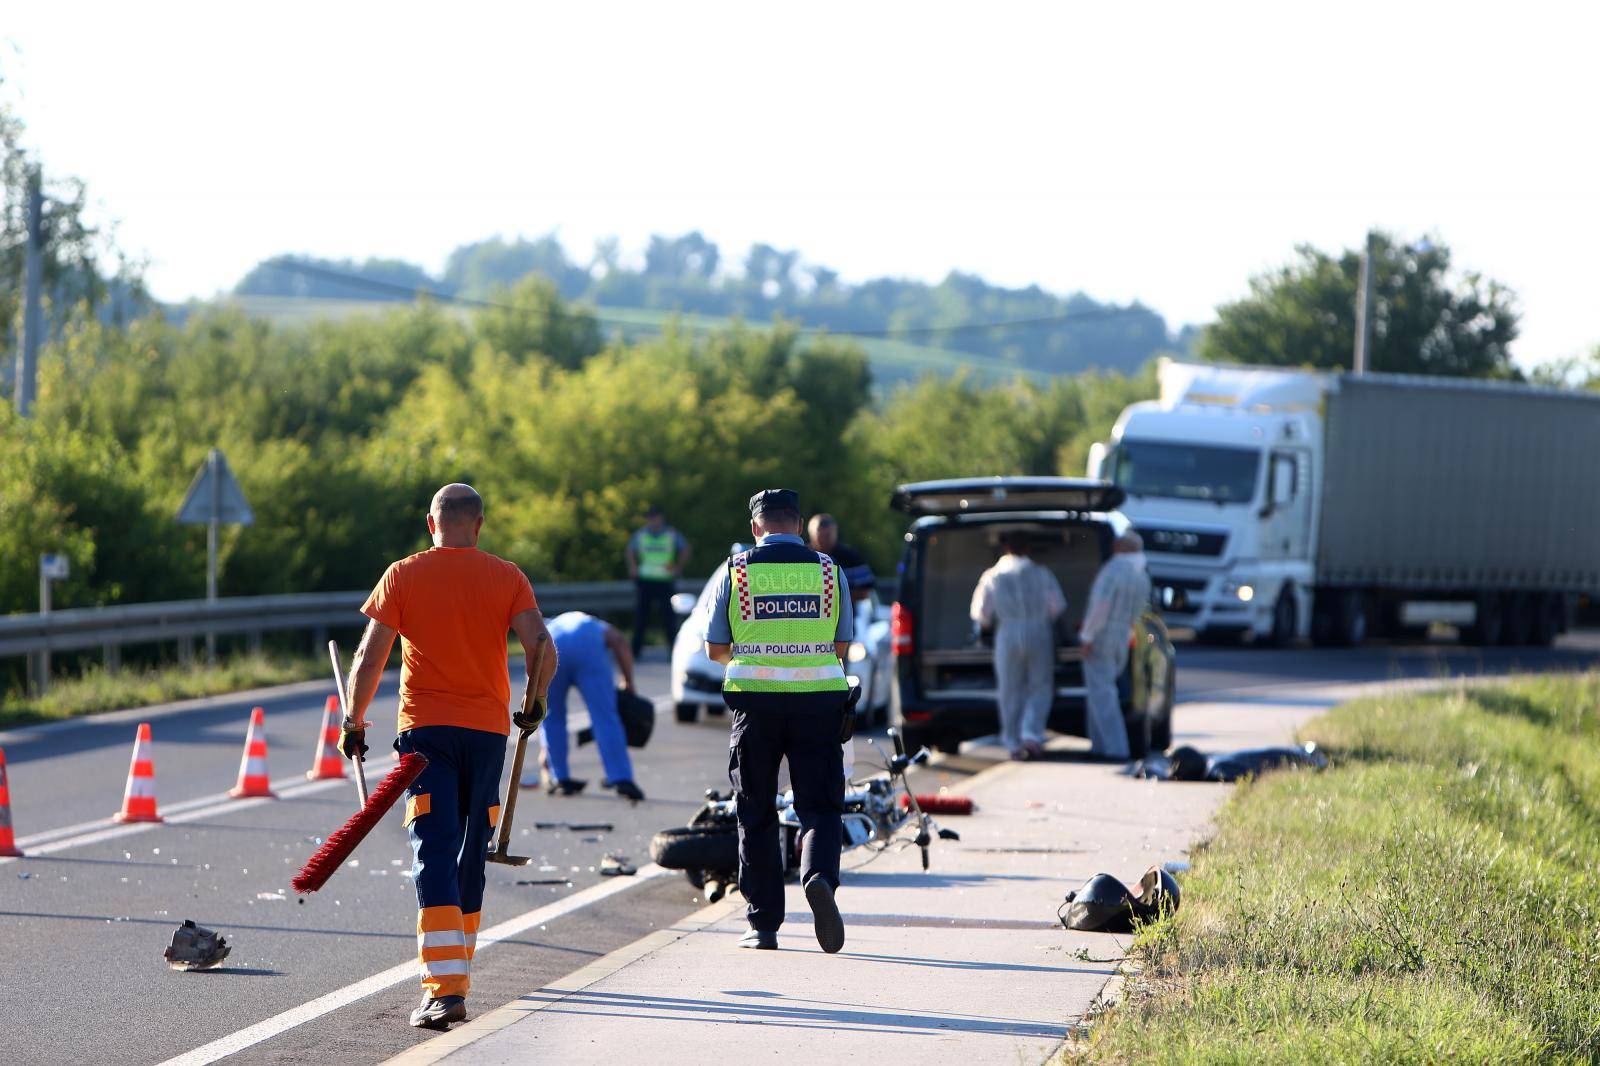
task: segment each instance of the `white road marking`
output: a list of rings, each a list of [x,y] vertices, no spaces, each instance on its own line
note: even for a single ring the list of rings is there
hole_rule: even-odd
[[[39,856],[129,836],[159,827],[162,823],[120,823],[109,817],[43,831],[16,839],[16,845],[30,857]],[[199,820],[228,811],[242,810],[273,801],[266,799],[235,799],[222,792],[162,806],[161,812],[167,824],[182,824]],[[354,789],[350,780],[305,781],[302,774],[271,782],[271,788],[283,800],[320,792],[341,786]],[[587,713],[569,714],[569,727],[573,733],[589,725]],[[387,773],[396,759],[392,757],[369,764],[369,770]],[[654,703],[657,715],[664,714],[672,701],[659,699]],[[16,860],[11,858],[0,858],[0,866]]]
[[[183,824],[201,820],[225,812],[243,810],[273,802],[270,798],[234,799],[223,792],[174,804],[161,810],[166,823],[119,823],[109,818],[61,828],[17,839],[17,845],[30,858],[119,838],[158,828],[163,824]],[[354,810],[354,787],[351,781],[338,779],[306,781],[302,774],[270,783],[280,799],[290,799],[343,787],[351,790],[352,814]],[[396,760],[392,757],[370,764],[369,770],[386,773]],[[11,858],[0,858],[0,866],[18,860]]]
[[[335,1011],[417,975],[417,961],[410,960],[322,996],[164,1062],[159,1066],[203,1066],[271,1039],[300,1025]],[[544,923],[560,918],[624,891],[634,885],[670,872],[654,864],[647,864],[631,877],[617,877],[582,890],[567,898],[523,914],[481,931],[478,936],[478,951]]]

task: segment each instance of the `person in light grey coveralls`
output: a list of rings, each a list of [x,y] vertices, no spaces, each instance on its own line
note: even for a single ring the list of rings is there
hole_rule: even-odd
[[[1055,695],[1055,655],[1054,622],[1066,609],[1065,597],[1053,572],[1029,558],[1029,544],[1020,534],[1005,539],[1006,555],[982,574],[972,597],[970,616],[984,629],[995,627],[994,657],[1001,742],[1015,759],[1030,759],[1042,754],[1046,726]]]
[[[1100,569],[1091,588],[1089,603],[1079,633],[1087,698],[1087,725],[1093,752],[1108,758],[1128,759],[1129,746],[1116,683],[1128,661],[1131,629],[1148,602],[1152,585],[1147,574],[1142,539],[1131,530],[1116,539],[1112,556]]]

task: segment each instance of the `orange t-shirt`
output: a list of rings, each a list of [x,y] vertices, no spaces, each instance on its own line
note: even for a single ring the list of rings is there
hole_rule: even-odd
[[[513,616],[538,606],[528,579],[515,564],[473,548],[434,547],[391,565],[362,608],[363,614],[399,632],[403,639],[398,731],[428,725],[449,725],[508,735],[510,691],[507,663],[507,635]]]

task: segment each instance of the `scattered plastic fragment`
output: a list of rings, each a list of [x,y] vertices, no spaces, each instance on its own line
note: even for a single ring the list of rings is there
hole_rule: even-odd
[[[281,892],[264,892],[257,892],[255,899],[259,900],[270,901],[282,901],[287,899],[286,894]]]
[[[172,970],[193,971],[213,968],[225,960],[231,950],[224,937],[214,931],[198,926],[193,920],[186,920],[173,935],[172,943],[164,950],[164,956]]]
[[[614,832],[614,823],[575,823],[555,821],[549,822],[535,822],[534,829],[564,829],[575,832]]]
[[[599,872],[603,876],[633,876],[638,871],[625,855],[607,854],[603,858]]]

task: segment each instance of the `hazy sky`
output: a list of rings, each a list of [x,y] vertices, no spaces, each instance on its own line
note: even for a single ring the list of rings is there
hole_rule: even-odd
[[[651,234],[701,229],[735,259],[755,239],[793,248],[854,280],[886,273],[935,280],[958,268],[997,282],[1145,301],[1176,323],[1206,321],[1214,305],[1243,293],[1249,274],[1286,260],[1296,242],[1353,247],[1369,224],[1444,238],[1462,267],[1495,276],[1518,291],[1525,319],[1517,356],[1524,365],[1600,343],[1596,258],[1600,251],[1600,66],[1593,51],[1600,19],[1572,4],[1200,4],[824,3],[536,4],[280,3],[10,3],[0,24],[2,92],[28,122],[30,143],[52,172],[82,176],[128,248],[148,256],[154,293],[169,300],[227,289],[258,259],[280,252],[408,258],[436,270],[454,245],[494,234],[557,233],[581,259],[604,234],[637,251]]]

